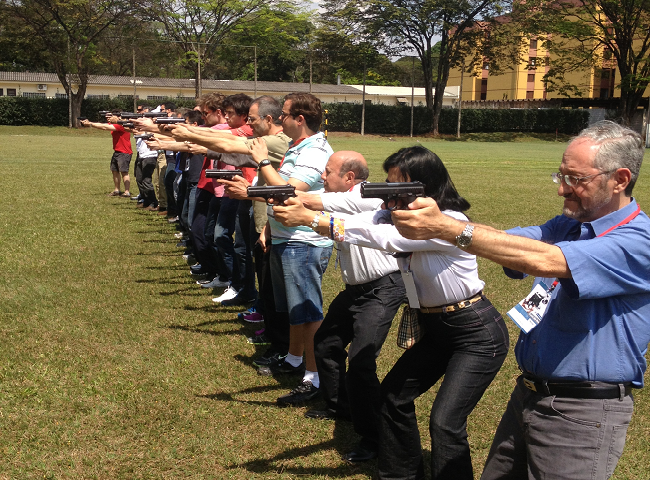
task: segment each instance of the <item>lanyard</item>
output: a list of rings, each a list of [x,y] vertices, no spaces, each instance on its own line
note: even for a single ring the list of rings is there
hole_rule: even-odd
[[[641,208],[639,204],[637,204],[637,208],[636,211],[629,215],[629,216],[619,223],[613,226],[604,232],[597,236],[597,237],[601,237],[618,227],[626,224],[633,220],[640,212]]]

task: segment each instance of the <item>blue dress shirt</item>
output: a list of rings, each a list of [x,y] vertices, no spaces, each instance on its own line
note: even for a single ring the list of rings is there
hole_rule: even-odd
[[[538,326],[526,334],[521,332],[515,349],[515,355],[522,370],[548,380],[597,381],[616,383],[631,382],[637,387],[642,387],[646,363],[645,356],[650,338],[650,219],[643,211],[626,224],[618,225],[636,212],[638,205],[633,198],[630,204],[619,210],[592,222],[582,223],[564,216],[557,216],[541,226],[511,229],[508,233],[542,241],[560,247],[566,259],[573,278],[559,280],[545,314]],[[524,278],[521,273],[504,268],[505,273],[512,278]]]

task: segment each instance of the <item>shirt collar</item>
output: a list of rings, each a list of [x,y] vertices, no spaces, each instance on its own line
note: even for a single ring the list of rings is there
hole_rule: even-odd
[[[630,204],[616,211],[590,222],[584,222],[586,223],[590,223],[596,236],[598,236],[612,227],[619,224],[636,211],[638,207],[637,203],[634,198],[632,198]]]

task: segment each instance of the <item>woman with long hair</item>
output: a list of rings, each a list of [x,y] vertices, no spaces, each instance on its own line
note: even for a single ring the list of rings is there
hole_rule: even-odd
[[[389,210],[368,212],[352,216],[324,212],[316,219],[317,212],[306,209],[298,199],[289,199],[285,207],[274,207],[276,219],[288,225],[317,225],[316,231],[337,241],[390,251],[396,254],[406,284],[411,283],[410,307],[417,313],[423,332],[422,338],[403,354],[383,380],[381,387],[381,437],[379,442],[378,465],[380,479],[424,479],[424,464],[415,410],[414,400],[442,379],[430,413],[431,456],[432,479],[473,480],[473,471],[466,429],[468,417],[499,370],[507,354],[509,343],[508,333],[502,317],[482,292],[484,283],[478,276],[476,258],[457,245],[441,240],[408,240],[401,236],[392,224]],[[462,221],[469,221],[464,213],[471,205],[457,191],[443,163],[436,154],[423,147],[416,146],[402,149],[387,158],[383,166],[389,182],[407,182],[418,181],[424,184],[425,195],[434,198],[443,213]]]

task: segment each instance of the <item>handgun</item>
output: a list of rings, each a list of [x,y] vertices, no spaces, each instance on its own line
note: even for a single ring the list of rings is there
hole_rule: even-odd
[[[168,116],[167,112],[147,112],[140,114],[142,117],[147,118],[164,118],[168,117]]]
[[[185,123],[185,119],[183,118],[171,117],[167,117],[163,118],[156,118],[154,119],[154,123],[159,124],[174,124]]]
[[[87,119],[87,117],[77,117],[77,120],[82,121],[88,120]]]
[[[134,135],[134,138],[137,139],[148,140],[153,138],[155,134],[151,133],[144,133],[142,134],[138,134]]]
[[[135,124],[134,123],[130,121],[126,121],[120,120],[121,121],[117,121],[116,124],[120,125],[126,128],[135,128]]]
[[[418,197],[424,196],[424,184],[418,181],[413,182],[399,182],[389,183],[385,182],[375,183],[365,182],[361,184],[360,190],[362,198],[379,198],[383,200],[387,209],[391,210],[402,209],[406,209],[407,205]],[[392,205],[389,204],[393,201]]]
[[[290,197],[295,197],[295,186],[287,184],[288,185],[272,186],[267,185],[263,186],[249,186],[247,189],[247,196],[253,198],[259,197],[264,198],[269,205],[283,205],[286,200]],[[273,199],[273,204],[268,203],[268,199]]]
[[[232,170],[210,169],[206,169],[206,178],[211,178],[225,180],[232,180],[236,175],[243,177],[243,172],[240,170]]]

